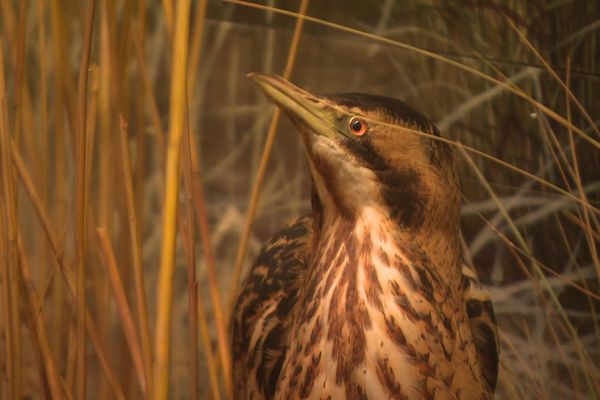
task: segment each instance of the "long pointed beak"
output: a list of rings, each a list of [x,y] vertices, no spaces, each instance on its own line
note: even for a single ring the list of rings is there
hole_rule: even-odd
[[[341,134],[335,126],[335,116],[331,107],[327,107],[325,98],[318,97],[298,87],[278,76],[260,73],[250,73],[247,76],[256,82],[258,85],[271,100],[289,114],[293,119],[298,121],[305,125],[314,133],[332,138]]]

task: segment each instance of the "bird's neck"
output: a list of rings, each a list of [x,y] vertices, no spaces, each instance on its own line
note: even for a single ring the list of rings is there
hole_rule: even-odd
[[[378,257],[384,257],[378,265],[382,267],[394,267],[394,260],[385,259],[385,255],[391,254],[402,255],[412,264],[416,261],[421,261],[425,258],[430,270],[446,279],[446,271],[454,269],[459,272],[460,260],[460,249],[458,225],[458,220],[450,226],[436,225],[435,221],[426,221],[417,229],[402,227],[395,221],[390,220],[388,213],[377,208],[365,207],[361,212],[351,218],[336,213],[316,215],[315,227],[313,269],[325,266],[329,269],[334,269],[338,261],[346,258],[353,268],[378,259]],[[340,256],[334,259],[333,252]]]
[[[287,365],[298,365],[319,371],[311,385],[331,385],[327,393],[348,397],[351,390],[361,391],[371,398],[384,398],[398,390],[395,386],[404,388],[402,392],[407,398],[425,398],[436,391],[449,389],[418,386],[430,379],[452,381],[457,367],[469,375],[469,360],[454,360],[451,353],[461,346],[468,346],[461,340],[469,340],[470,336],[460,290],[460,271],[457,263],[458,248],[452,241],[441,236],[434,238],[436,245],[430,245],[420,240],[413,242],[406,233],[398,230],[384,213],[373,209],[366,209],[361,215],[352,220],[342,218],[322,220],[306,280],[300,292],[291,330],[297,336],[288,352]],[[293,372],[285,370],[283,381],[290,389],[294,381]],[[443,357],[444,370],[437,370],[433,354]],[[441,274],[442,267],[455,273],[446,272]],[[462,373],[456,375],[463,379]]]

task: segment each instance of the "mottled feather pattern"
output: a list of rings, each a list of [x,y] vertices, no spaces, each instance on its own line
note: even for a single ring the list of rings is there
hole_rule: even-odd
[[[367,378],[381,382],[381,396],[393,398],[412,398],[418,386],[422,398],[435,397],[436,388],[451,378],[450,369],[430,357],[431,350],[424,343],[408,344],[406,336],[397,326],[398,318],[385,310],[393,305],[404,311],[402,317],[412,320],[420,330],[433,332],[455,322],[443,317],[446,313],[433,307],[424,307],[422,304],[443,303],[448,294],[439,293],[435,298],[426,298],[430,290],[423,291],[422,298],[403,291],[398,283],[389,283],[390,299],[382,299],[379,295],[383,289],[374,269],[366,270],[361,282],[366,304],[357,304],[355,280],[353,290],[346,290],[352,279],[350,268],[338,278],[332,273],[309,280],[310,284],[302,286],[313,247],[314,236],[313,218],[309,215],[297,220],[272,237],[264,246],[245,282],[236,307],[233,322],[233,336],[236,394],[239,399],[268,399],[274,397],[276,387],[284,381],[289,383],[289,396],[308,397],[316,382],[310,378],[315,376],[322,357],[312,352],[320,343],[329,341],[332,351],[355,353],[347,359],[364,362],[367,338],[382,348],[386,346],[404,346],[414,360],[420,360],[418,366],[426,377],[419,385],[404,385],[395,377],[391,363],[398,361],[388,357],[371,357],[375,373]],[[491,387],[495,386],[497,371],[497,333],[489,296],[482,289],[475,272],[463,264],[462,273],[464,301],[453,307],[466,307],[476,351],[485,378]],[[313,296],[325,294],[315,292],[329,289],[331,299],[338,298],[345,285],[344,310],[337,310],[341,303],[329,302],[329,308],[341,314],[336,323],[317,316],[316,306],[307,306],[299,315],[312,321],[308,330],[304,332],[298,346],[288,349],[295,322],[285,319],[297,302],[300,290]],[[421,265],[428,261],[414,249],[405,248],[403,253],[417,260],[410,272],[406,268],[406,256],[398,256],[397,267],[404,274],[403,285],[416,289],[440,284],[439,279]],[[389,339],[383,340],[367,333],[371,318],[384,318]],[[339,393],[349,398],[362,398],[361,386],[347,381]],[[385,263],[391,263],[390,256],[380,249],[359,249]],[[296,368],[281,373],[286,357],[289,365],[293,356],[306,358],[302,363],[295,360]],[[441,352],[447,359],[452,360],[447,341],[439,343]],[[344,369],[349,367],[343,364],[329,366],[342,380]],[[341,329],[354,329],[348,342],[335,332]],[[362,323],[352,328],[343,324],[347,319]],[[372,317],[365,314],[365,306],[377,311]],[[433,378],[436,368],[441,379]],[[336,254],[328,254],[328,258],[335,260]],[[411,392],[403,386],[414,387]]]
[[[305,216],[293,222],[267,241],[250,271],[243,285],[236,304],[232,322],[233,353],[237,355],[234,360],[234,368],[238,373],[234,374],[238,398],[272,398],[287,345],[288,333],[286,323],[288,314],[295,303],[299,285],[307,264],[307,257],[311,251],[313,235],[313,222],[311,216]]]

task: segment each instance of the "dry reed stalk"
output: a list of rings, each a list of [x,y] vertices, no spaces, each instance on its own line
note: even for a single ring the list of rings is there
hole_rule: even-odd
[[[18,300],[14,291],[18,283],[16,274],[18,269],[17,231],[17,221],[12,169],[12,164],[10,160],[10,147],[11,137],[9,130],[8,111],[6,94],[6,85],[4,67],[4,51],[2,42],[0,41],[0,153],[1,172],[0,179],[2,189],[0,194],[3,222],[2,226],[3,238],[3,257],[1,270],[3,310],[4,321],[3,323],[6,348],[6,370],[7,392],[8,398],[13,399],[20,398],[20,384],[21,380],[19,366],[20,353]]]
[[[116,194],[114,180],[115,173],[114,168],[115,163],[113,146],[115,142],[114,137],[113,98],[115,71],[112,64],[116,63],[113,50],[114,42],[116,19],[111,12],[114,7],[114,1],[103,1],[99,6],[98,49],[99,88],[98,93],[99,135],[97,144],[100,156],[95,168],[98,172],[98,180],[93,197],[97,205],[95,212],[96,221],[95,225],[105,227],[109,232],[113,232]],[[110,285],[104,273],[94,281],[94,291],[96,304],[109,304],[111,300]],[[112,309],[105,307],[99,307],[96,317],[100,330],[100,334],[104,337],[110,337]],[[106,398],[108,394],[108,383],[106,379],[100,379],[98,392],[100,398]],[[101,268],[94,268],[95,272],[102,273]],[[117,350],[118,354],[127,352]]]
[[[536,381],[535,375],[531,367],[528,362],[524,359],[522,354],[515,347],[511,340],[505,336],[504,331],[503,333],[500,329],[499,333],[502,344],[509,346],[512,352],[516,356],[517,360],[529,378],[528,381],[532,382]],[[520,381],[523,385],[521,373],[520,375],[508,369],[503,365],[504,369],[508,372],[510,372],[513,376],[515,380]],[[541,393],[536,389],[529,388],[529,393],[534,394],[538,399],[542,400]]]
[[[136,304],[138,316],[138,327],[141,339],[144,365],[144,373],[146,380],[146,396],[152,399],[152,358],[151,339],[146,298],[145,294],[144,271],[142,261],[141,246],[141,242],[138,231],[138,225],[136,213],[132,172],[130,156],[129,136],[126,123],[120,114],[120,144],[121,164],[122,168],[128,218],[131,247],[131,252],[133,260],[134,278]]]
[[[223,369],[223,373],[226,391],[231,399],[233,395],[233,388],[231,378],[231,356],[229,350],[229,346],[227,330],[227,321],[223,314],[223,309],[221,301],[221,293],[219,288],[215,258],[210,239],[210,231],[201,180],[201,175],[199,163],[195,163],[193,173],[194,178],[192,183],[193,199],[196,210],[196,214],[197,222],[200,228],[201,238],[206,263],[209,286],[217,334],[217,340],[219,349],[220,361]]]
[[[6,191],[5,206],[14,216],[7,216],[8,240],[8,261],[6,265],[11,282],[10,293],[11,297],[10,306],[12,311],[8,315],[15,319],[12,338],[14,378],[14,394],[18,397],[22,397],[23,387],[22,365],[23,355],[22,336],[19,331],[20,321],[19,305],[21,297],[21,288],[19,284],[19,268],[18,253],[15,240],[18,233],[18,202],[15,202],[16,198],[9,195],[10,190],[15,197],[15,186],[12,171],[9,164],[8,175],[11,181],[3,183],[12,187]],[[24,78],[25,70],[26,18],[26,4],[22,1],[18,7],[16,19],[13,11],[9,5],[5,9],[9,20],[16,22],[9,33],[13,50],[9,59],[13,69],[13,104],[11,108],[11,113],[13,117],[13,132],[11,140],[20,141],[23,121],[25,121],[25,112],[30,111],[30,107],[25,110],[25,106],[31,104],[24,102],[25,84]],[[9,128],[8,114],[5,114],[6,127]],[[6,93],[6,88],[3,83],[2,96]],[[10,133],[7,137],[11,137]]]
[[[579,218],[569,211],[567,210],[563,210],[562,213],[569,220],[583,230],[589,230],[591,235],[594,239],[596,242],[600,243],[600,233],[597,232],[593,230],[593,228],[587,225]]]
[[[26,128],[30,133],[33,129],[33,115],[28,85],[28,81],[24,79],[27,69],[25,53],[27,25],[27,2],[19,2],[18,7],[18,18],[14,33],[13,52],[12,60],[14,81],[13,92],[13,103],[12,111],[14,125],[12,139],[20,144],[22,135]],[[20,328],[21,301],[22,297],[20,281],[19,263],[18,258],[11,275],[12,281],[13,314],[17,319],[17,327],[19,331],[14,344],[16,356],[15,362],[16,378],[16,393],[20,398],[23,394],[23,372],[24,348],[22,344],[23,338]],[[23,140],[25,148],[38,158],[31,135],[26,135]],[[15,202],[14,207],[15,216],[19,216],[19,203]],[[11,167],[11,185],[16,189],[16,183]],[[17,225],[17,237],[20,229]]]
[[[193,222],[193,218],[188,214],[185,220],[182,215],[180,219],[182,227],[182,234],[185,254],[188,265],[188,283],[189,297],[194,297],[197,303],[195,306],[190,305],[190,309],[198,313],[195,319],[196,328],[190,327],[192,337],[198,338],[198,327],[209,372],[209,378],[212,398],[216,400],[220,400],[220,390],[218,376],[218,362],[214,359],[211,340],[210,336],[205,308],[202,297],[198,295],[198,282],[194,279],[193,285],[189,285],[191,272],[190,270],[195,263],[194,246],[194,241],[191,233]],[[190,194],[186,194],[186,202],[193,201],[193,203],[197,203],[194,192]],[[198,349],[192,349],[192,353],[196,352],[196,358]],[[192,369],[198,367],[193,365]],[[192,385],[197,385],[194,381]],[[197,386],[192,389],[197,390]],[[184,169],[186,161],[184,161]]]
[[[600,384],[596,378],[597,372],[595,365],[585,347],[576,333],[575,329],[560,303],[558,301],[556,293],[548,283],[546,278],[540,270],[541,264],[530,255],[516,245],[494,227],[490,224],[490,228],[502,239],[513,256],[521,270],[533,284],[535,291],[538,295],[540,302],[544,303],[543,309],[548,310],[555,309],[560,317],[561,326],[567,335],[573,339],[574,344],[577,354],[585,368],[583,369],[588,387],[592,391],[589,393],[594,393],[594,385],[597,392],[600,388]],[[525,253],[527,257],[532,260],[532,265],[536,274],[532,275],[527,267],[518,255],[518,253]],[[555,307],[551,307],[546,301],[544,294],[546,291],[549,295]],[[584,288],[577,285],[578,289],[589,296],[593,297],[597,297]],[[554,330],[554,325],[548,319],[548,325],[553,336],[558,337]],[[552,274],[564,281],[569,279],[553,271]],[[539,285],[539,281],[545,285],[545,291]],[[544,317],[549,318],[547,312]],[[545,387],[542,383],[540,387]]]
[[[208,327],[207,318],[204,304],[200,295],[198,298],[198,308],[197,306],[200,339],[201,339],[208,369],[209,375],[209,379],[211,390],[210,394],[211,394],[213,400],[221,400],[218,375],[218,366],[213,353],[212,344]]]
[[[56,116],[61,115],[65,110],[67,114],[67,124],[71,135],[71,139],[74,139],[74,133],[77,129],[77,125],[75,109],[75,104],[76,88],[72,80],[68,75],[71,71],[70,68],[65,67],[54,69],[57,74],[55,93],[60,93],[61,102],[56,102]],[[59,66],[63,65],[65,60],[69,60],[67,49],[70,44],[67,38],[65,31],[71,25],[64,18],[65,6],[58,0],[50,0],[51,19],[53,44],[54,65]],[[74,151],[74,146],[75,140],[71,140],[70,143]],[[62,148],[57,154],[62,154]]]
[[[543,66],[544,68],[561,87],[565,92],[567,99],[567,120],[571,126],[570,113],[569,105],[570,101],[574,102],[575,104],[597,135],[600,137],[600,130],[597,125],[587,111],[582,105],[571,90],[568,83],[564,82],[535,47],[527,38],[523,32],[515,25],[514,21],[503,14],[506,21],[513,30],[518,36],[520,40],[534,55]],[[569,79],[569,75],[567,72],[567,79]],[[568,66],[567,71],[571,68]]]
[[[190,331],[190,384],[191,388],[190,393],[191,398],[195,400],[199,399],[198,376],[198,313],[197,309],[198,305],[198,285],[196,277],[196,267],[195,244],[193,205],[191,152],[189,114],[188,104],[186,95],[185,120],[185,130],[182,149],[183,155],[183,169],[185,204],[185,209],[180,214],[183,223],[181,229],[183,232],[184,245],[186,250],[188,275],[188,315]],[[185,218],[182,217],[185,211]]]
[[[165,156],[164,152],[166,140],[166,135],[162,126],[159,110],[152,86],[151,80],[145,64],[143,46],[141,33],[139,30],[133,33],[133,41],[139,69],[141,74],[141,78],[147,99],[150,110],[150,117],[156,133],[159,160],[160,160],[160,165],[165,165]]]
[[[202,50],[202,40],[205,27],[205,19],[208,0],[199,0],[196,9],[196,13],[194,17],[194,21],[192,33],[192,41],[190,47],[190,52],[188,74],[188,90],[190,94],[193,93],[196,83],[197,78],[199,75],[200,67],[199,69]]]
[[[53,190],[49,192],[48,204],[51,211],[48,216],[53,218],[56,223],[62,222],[66,226],[69,200],[66,198],[71,191],[68,181],[64,178],[68,173],[66,151],[73,142],[67,140],[68,129],[74,126],[72,119],[73,112],[69,109],[70,104],[67,98],[70,97],[67,75],[70,69],[65,66],[59,68],[66,55],[66,41],[64,32],[67,28],[62,17],[63,9],[57,0],[50,0],[48,4],[50,13],[50,48],[52,56],[49,60],[50,72],[54,72],[54,78],[49,89],[55,95],[55,99],[51,103],[51,113],[54,118],[52,147],[49,151],[54,155],[50,171],[52,171],[49,182]],[[58,263],[50,263],[51,270],[47,275],[47,283],[54,282],[50,310],[53,310],[52,320],[56,322],[52,325],[50,337],[52,342],[52,347],[57,355],[57,362],[59,366],[65,363],[66,348],[67,342],[62,328],[70,324],[71,315],[66,310],[65,303],[70,294],[66,293],[64,286],[59,279],[52,281],[52,275],[58,266]],[[43,302],[45,294],[45,289],[42,285],[40,293]],[[56,240],[57,245],[62,244],[62,240]]]
[[[562,281],[567,286],[569,286],[592,299],[600,301],[600,295],[594,293],[587,288],[575,283],[575,281],[564,275],[555,271],[542,263],[526,251],[514,243],[504,234],[498,230],[495,226],[482,216],[480,216],[482,219],[489,227],[504,243],[508,249],[512,249],[517,254],[525,258],[540,269]]]
[[[167,28],[167,32],[170,37],[172,37],[173,33],[174,13],[174,9],[173,0],[162,0],[165,18]]]
[[[86,310],[86,323],[87,331],[94,347],[102,368],[103,369],[112,392],[117,400],[125,399],[125,396],[121,387],[118,379],[110,364],[110,362],[103,344],[101,343],[97,328],[94,321],[89,313]]]
[[[46,44],[45,1],[40,1],[37,8],[38,38],[39,77],[40,87],[39,91],[40,107],[40,147],[43,149],[49,149],[48,109],[48,102],[47,98],[48,94],[47,81]],[[50,179],[50,162],[49,151],[43,151],[41,154],[41,170],[40,179],[42,187],[41,192],[42,201],[46,204],[48,203],[49,195],[48,191]],[[47,243],[41,235],[38,237],[38,248],[41,249],[39,264],[41,281],[45,280],[49,267],[49,251]]]
[[[261,190],[269,160],[279,121],[281,114],[281,110],[276,106],[270,125],[267,136],[251,193],[245,223],[242,232],[238,249],[229,291],[229,298],[227,311],[228,321],[233,309],[234,303],[238,290],[239,283],[247,249],[249,239],[257,208]],[[294,13],[296,17],[296,21],[293,35],[283,75],[284,79],[289,80],[291,76],[295,62],[299,41],[301,35],[309,0],[302,0],[298,13]],[[244,4],[244,2],[239,2],[239,4]]]
[[[27,2],[19,2],[18,20],[14,31],[15,47],[13,59],[14,63],[15,78],[14,97],[14,129],[13,140],[20,144],[21,135],[22,129],[21,125],[23,120],[23,102],[24,86],[25,61],[26,23]]]
[[[119,270],[110,241],[104,228],[98,227],[96,231],[104,266],[108,275],[119,315],[136,372],[139,384],[143,394],[146,395],[146,385],[144,373],[144,364],[142,360],[142,354],[133,319],[130,308],[127,301],[127,296],[120,276],[118,270]]]
[[[571,284],[583,293],[587,295],[590,300],[593,298],[598,299],[598,296],[592,293],[587,289],[575,284],[569,279],[545,266],[535,259],[527,254],[497,229],[493,226],[489,225],[498,237],[504,242],[516,261],[518,266],[533,284],[540,300],[544,305],[543,309],[550,310],[553,308],[546,302],[543,289],[538,285],[538,276],[532,276],[520,256],[524,256],[525,258],[529,258],[532,263],[550,273],[560,280],[564,281],[568,284]],[[561,346],[558,333],[557,333],[553,323],[549,319],[548,313],[543,316],[547,319],[547,325],[556,344],[559,349],[559,353],[565,365],[568,365],[568,358],[564,353]],[[598,387],[598,383],[595,377],[596,370],[593,363],[589,359],[589,354],[581,351],[579,355],[582,359],[582,363],[587,364],[586,372],[589,372],[589,380]],[[561,321],[560,326],[565,334],[569,335],[572,328],[569,321]],[[545,387],[541,383],[540,387]]]
[[[548,283],[546,277],[536,262],[533,262],[532,265],[535,272],[535,280],[530,275],[530,280],[537,286],[538,279],[544,286],[561,318],[561,319],[569,334],[572,338],[579,357],[582,363],[587,364],[588,360],[587,354],[581,341],[578,336],[574,327],[561,305],[556,293]],[[528,256],[533,257],[525,240],[509,215],[505,208],[498,199],[494,191],[484,177],[479,169],[461,145],[458,146],[464,158],[470,166],[483,186],[497,205],[498,209],[508,224],[523,250]],[[587,383],[591,393],[594,393],[593,376],[589,373],[594,370],[588,367],[584,370]],[[542,296],[543,290],[537,287],[536,292]],[[521,269],[529,275],[527,268],[523,265]],[[554,326],[548,321],[550,327]],[[492,229],[496,231],[494,227],[490,225]],[[508,247],[511,251],[513,247]],[[515,257],[519,262],[519,258]]]
[[[10,43],[13,43],[16,39],[14,36],[16,29],[15,27],[17,23],[13,8],[12,9],[13,3],[9,2],[0,2],[0,10],[2,11],[0,14],[3,20],[3,22],[6,27],[6,31],[7,37]]]
[[[75,342],[75,336],[76,336],[74,324],[70,324],[66,327],[68,338],[67,344],[66,365],[66,369],[65,378],[67,390],[70,394],[71,398],[72,397],[71,393],[74,393],[76,389],[75,386],[75,373],[77,366],[77,349],[76,345],[70,345]]]
[[[221,310],[218,282],[216,278],[216,264],[210,237],[208,221],[203,192],[199,163],[194,138],[189,130],[189,120],[186,118],[188,125],[186,132],[184,156],[184,175],[188,173],[185,169],[189,169],[189,174],[184,180],[186,187],[186,201],[189,208],[191,201],[196,210],[197,222],[200,228],[205,261],[207,265],[213,310],[217,307]],[[209,371],[209,378],[212,397],[216,400],[220,400],[220,392],[218,376],[218,363],[214,358],[205,308],[202,297],[198,295],[198,284],[196,280],[194,289],[197,305],[189,308],[197,310],[197,322]],[[186,255],[188,259],[188,266],[195,262],[193,251],[194,237],[189,233],[183,235],[184,239]],[[214,315],[218,334],[219,352],[221,356],[221,361],[229,359],[228,347],[225,347],[225,354],[221,350],[223,346],[220,333],[223,320]],[[193,212],[188,217],[188,229],[193,232],[190,227],[193,223]],[[190,188],[186,185],[190,185],[192,193],[187,192]],[[199,336],[197,331],[195,337]]]
[[[209,287],[213,309],[221,364],[223,368],[225,387],[228,397],[232,397],[231,367],[227,329],[227,323],[224,316],[218,280],[216,264],[210,237],[210,231],[204,197],[204,192],[197,152],[197,147],[188,127],[185,153],[189,160],[184,160],[184,166],[189,166],[189,187],[185,187],[192,192],[186,194],[197,210],[197,221],[200,228],[201,237],[207,268]],[[204,24],[207,4],[207,0],[201,0],[196,11],[189,66],[189,85],[188,90],[192,93],[198,74],[199,64],[201,56],[202,35],[204,31]],[[204,314],[203,303],[190,299],[197,304],[190,308],[190,312],[196,312],[195,308],[199,303],[203,310],[198,310],[198,314]],[[187,216],[192,218],[188,223],[193,225],[193,214],[190,209]],[[209,370],[213,371],[217,368],[210,360]],[[192,332],[193,338],[198,336],[197,332]]]
[[[181,141],[183,136],[186,89],[186,70],[188,47],[188,30],[190,6],[190,0],[179,0],[177,6],[172,58],[170,108],[170,120],[169,143],[167,151],[166,182],[163,221],[163,235],[158,285],[156,328],[154,379],[154,394],[156,399],[167,399],[169,390],[169,373],[171,320],[172,308],[172,285],[175,262],[175,247],[179,185],[179,168]]]
[[[558,220],[559,224],[558,224],[561,236],[568,250],[571,259],[576,260],[576,255],[569,245],[569,243],[566,232],[562,223],[559,218],[555,218]],[[591,310],[591,315],[597,315],[594,299],[590,296],[587,297],[589,309]],[[600,329],[599,322],[596,318],[592,318],[596,339],[600,338]],[[598,381],[597,377],[599,372],[596,366],[595,372],[592,376],[596,383],[596,388],[598,392],[600,392],[600,388],[598,385]],[[584,278],[579,270],[580,281],[581,279],[585,287],[589,290],[589,283]],[[570,214],[565,214],[568,219]],[[584,227],[579,227],[582,229],[587,229]],[[578,385],[573,387],[579,387]]]
[[[39,219],[42,225],[43,230],[52,251],[55,261],[59,268],[60,274],[74,308],[76,307],[75,292],[75,283],[71,271],[64,263],[61,251],[60,243],[51,225],[49,215],[43,204],[40,200],[39,196],[25,165],[14,143],[12,143],[12,157],[20,179]],[[116,397],[120,399],[125,397],[124,396],[115,373],[109,363],[107,353],[99,339],[98,331],[93,320],[86,310],[86,324],[88,333],[91,339],[104,372],[109,382],[111,389]]]
[[[211,242],[211,237],[202,180],[201,178],[202,174],[197,152],[194,143],[193,136],[190,136],[190,160],[192,172],[192,198],[196,212],[196,217],[200,230],[204,256],[206,262],[209,287],[217,333],[217,338],[220,360],[222,366],[226,392],[230,398],[233,396],[233,388],[231,380],[231,356],[229,350],[229,346],[227,330],[227,321],[225,317],[221,300],[221,292],[219,287],[216,262]]]
[[[33,276],[22,240],[19,234],[18,241],[18,247],[20,255],[21,266],[20,271],[20,277],[26,293],[23,297],[26,312],[31,328],[33,341],[37,348],[42,360],[44,374],[42,381],[46,381],[48,386],[50,397],[57,400],[65,398],[69,399],[71,398],[65,389],[65,384],[57,369],[50,347],[47,335],[45,319],[41,311],[42,307],[42,303],[35,286]]]
[[[87,118],[87,97],[88,73],[95,9],[95,0],[89,0],[87,7],[83,45],[79,71],[78,96],[78,131],[76,143],[76,155],[75,218],[75,233],[74,237],[77,278],[76,292],[77,304],[77,311],[76,316],[77,320],[76,335],[77,361],[76,376],[76,389],[74,397],[82,399],[86,397],[86,387],[87,369],[85,323],[86,311],[85,280],[86,222],[85,218],[86,212],[86,164],[87,134],[86,130]]]
[[[598,227],[598,222],[594,215],[590,215],[588,207],[582,207],[584,223],[584,231],[589,248],[591,257],[595,267],[598,280],[600,281],[600,260],[593,234],[592,218]],[[574,173],[574,178],[581,201],[587,204],[590,204],[585,192],[582,183],[578,159],[572,129],[572,122],[568,128],[569,147],[570,147]],[[561,80],[556,75],[556,79],[563,85],[567,95],[566,107],[567,119],[570,123],[572,121],[570,100],[575,101],[579,108],[583,109],[580,103],[575,98],[570,89],[570,60],[567,61],[567,68],[566,83],[563,84]],[[596,126],[592,121],[592,125],[595,128],[597,133],[600,134]],[[591,120],[588,114],[584,111],[585,117]]]

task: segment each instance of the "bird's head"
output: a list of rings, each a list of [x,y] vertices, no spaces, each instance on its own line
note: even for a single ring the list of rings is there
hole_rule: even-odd
[[[452,150],[448,144],[436,139],[439,134],[432,122],[400,101],[392,98],[356,93],[316,96],[276,76],[252,72],[249,76],[257,83],[271,100],[283,109],[291,118],[301,133],[305,145],[318,203],[325,218],[334,217],[353,218],[370,206],[381,211],[405,230],[435,229],[457,229],[460,197]]]

